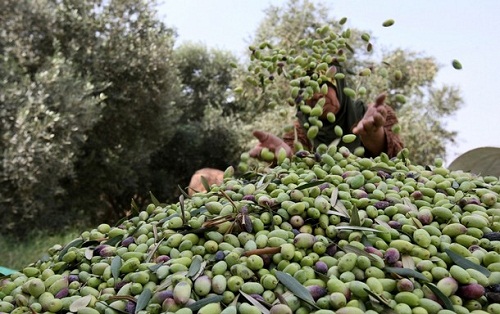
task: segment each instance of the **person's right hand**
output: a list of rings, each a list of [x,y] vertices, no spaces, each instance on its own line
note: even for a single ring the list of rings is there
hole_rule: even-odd
[[[270,133],[257,130],[252,133],[259,141],[259,142],[249,153],[250,156],[255,158],[260,159],[261,152],[264,147],[268,148],[272,152],[277,156],[279,149],[283,147],[288,157],[290,157],[293,153],[292,149],[280,138]]]

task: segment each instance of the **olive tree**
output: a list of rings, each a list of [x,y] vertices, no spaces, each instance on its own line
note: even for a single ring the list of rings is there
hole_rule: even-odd
[[[236,162],[242,149],[237,142],[239,138],[231,110],[234,100],[231,89],[234,76],[233,66],[238,61],[231,53],[216,49],[210,49],[201,44],[187,43],[179,46],[174,53],[174,59],[178,70],[182,93],[176,104],[183,110],[177,128],[171,141],[166,141],[152,157],[150,168],[151,178],[145,181],[150,182],[152,192],[158,197],[165,200],[175,201],[180,194],[180,190],[188,185],[191,175],[197,170],[204,167],[209,167],[223,170]]]
[[[5,0],[0,5],[0,70],[2,74],[0,103],[2,168],[0,184],[1,208],[5,229],[20,233],[35,226],[64,226],[79,219],[101,221],[117,217],[130,207],[131,198],[147,194],[140,179],[143,172],[148,170],[151,154],[174,136],[181,110],[177,104],[180,94],[180,86],[173,58],[174,31],[163,24],[158,18],[152,1],[123,0],[38,0]]]

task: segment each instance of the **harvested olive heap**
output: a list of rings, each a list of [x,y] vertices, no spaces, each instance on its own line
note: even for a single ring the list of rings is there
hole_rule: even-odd
[[[375,158],[358,157],[342,147],[333,146],[315,153],[299,152],[290,159],[285,157],[277,165],[238,179],[232,176],[232,168],[227,168],[223,184],[170,205],[150,204],[147,209],[113,227],[103,224],[65,245],[52,247],[48,258],[38,261],[3,281],[0,290],[0,312],[15,313],[65,312],[90,313],[304,313],[379,313],[383,311],[402,313],[500,313],[498,290],[500,282],[500,243],[494,238],[500,227],[499,181],[497,177],[482,177],[463,172],[451,172],[439,163],[426,167],[412,165],[405,157],[406,149],[390,161],[385,154]]]
[[[63,246],[57,245],[48,250],[48,255],[0,282],[0,313],[75,313],[84,314],[107,313],[269,313],[276,314],[299,313],[440,313],[500,313],[500,225],[499,178],[449,170],[438,160],[430,166],[412,165],[406,149],[393,159],[384,154],[374,158],[364,158],[360,150],[352,152],[336,143],[319,145],[314,152],[300,150],[289,158],[282,150],[276,154],[263,150],[262,157],[272,164],[255,163],[244,153],[238,169],[246,174],[235,177],[233,167],[227,168],[222,185],[208,187],[207,192],[181,196],[176,204],[161,204],[153,197],[153,204],[113,227],[103,223]],[[252,48],[252,63],[248,68],[256,77],[248,76],[247,83],[273,92],[274,82],[281,78],[289,81],[289,96],[284,103],[295,106],[309,117],[308,136],[313,140],[322,124],[319,119],[324,101],[320,99],[312,109],[304,102],[315,94],[327,90],[326,80],[345,78],[345,73],[336,73],[333,64],[341,65],[350,57],[349,29],[337,35],[326,26],[317,29],[318,38],[299,41],[304,51],[273,48],[268,42]],[[350,98],[367,92],[361,85],[356,90],[345,88],[342,92]],[[377,72],[384,77],[401,78],[400,70],[393,73]],[[373,74],[370,67],[355,73],[365,78]],[[368,50],[372,50],[369,35],[362,34]],[[345,143],[352,141],[353,134],[342,136]],[[404,95],[396,94],[396,101],[405,102]],[[329,122],[335,121],[335,115],[328,115]],[[245,85],[234,91],[245,92]],[[393,25],[389,19],[383,26]]]

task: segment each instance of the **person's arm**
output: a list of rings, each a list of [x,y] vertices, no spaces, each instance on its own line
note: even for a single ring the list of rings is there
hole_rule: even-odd
[[[386,105],[387,114],[386,121],[384,126],[386,147],[385,151],[390,158],[394,157],[404,148],[404,144],[400,136],[392,131],[393,127],[398,124],[397,116],[395,112],[391,107]]]
[[[353,133],[359,136],[369,156],[376,156],[383,152],[387,153],[390,157],[394,157],[403,147],[403,144],[399,136],[392,131],[392,128],[398,121],[394,111],[392,108],[384,104],[385,98],[385,94],[381,94],[376,100],[374,104],[369,105],[367,111],[362,119],[353,129]]]
[[[267,148],[277,156],[277,155],[282,147],[285,151],[287,156],[291,156],[293,153],[293,146],[291,147],[282,139],[270,133],[258,130],[253,132],[253,135],[260,141],[254,148],[250,150],[249,155],[255,158],[261,158],[261,152],[263,148]]]
[[[297,134],[297,141],[301,143],[305,150],[310,150],[312,149],[311,144],[307,136],[307,134],[304,127],[302,126],[298,120],[297,119],[294,123],[294,129],[284,134],[282,138],[285,143],[295,152],[295,137]]]

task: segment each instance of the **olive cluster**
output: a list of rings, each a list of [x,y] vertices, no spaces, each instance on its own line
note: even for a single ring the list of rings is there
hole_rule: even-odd
[[[377,68],[373,64],[367,65],[357,65],[351,60],[356,51],[354,47],[360,44],[353,44],[360,39],[366,50],[372,51],[373,47],[369,33],[359,35],[344,26],[346,19],[342,18],[337,25],[326,25],[319,27],[307,38],[300,39],[295,47],[291,48],[280,47],[280,43],[272,43],[268,41],[249,47],[251,52],[246,83],[262,89],[262,95],[266,94],[270,97],[269,106],[273,108],[280,104],[286,104],[296,107],[307,116],[308,120],[304,127],[308,129],[307,135],[310,139],[314,139],[323,125],[323,119],[318,118],[323,114],[324,98],[320,98],[312,107],[307,104],[307,100],[318,94],[327,95],[329,82],[338,85],[336,82],[347,80],[349,74],[358,81],[350,86],[337,86],[344,97],[355,98],[367,95],[366,78],[374,74],[385,80],[401,80],[403,75],[400,69],[383,65]],[[400,103],[406,103],[405,96],[394,91],[393,100]],[[332,124],[336,119],[334,113],[328,113],[327,120]],[[243,86],[235,88],[235,92],[241,93],[246,90]],[[391,26],[393,21],[389,20],[384,22],[385,27]]]
[[[282,158],[275,167],[252,172],[241,178],[234,177],[232,167],[226,169],[224,183],[210,187],[209,192],[182,196],[176,204],[161,204],[156,201],[145,210],[113,226],[102,224],[63,246],[56,245],[48,250],[48,255],[0,282],[0,312],[9,313],[216,313],[378,313],[500,313],[499,289],[500,279],[500,243],[496,234],[500,229],[500,183],[497,177],[481,176],[459,171],[450,171],[438,160],[430,166],[411,165],[405,149],[393,160],[383,154],[375,158],[359,157],[343,147],[320,146],[315,153],[300,151],[291,158]]]

